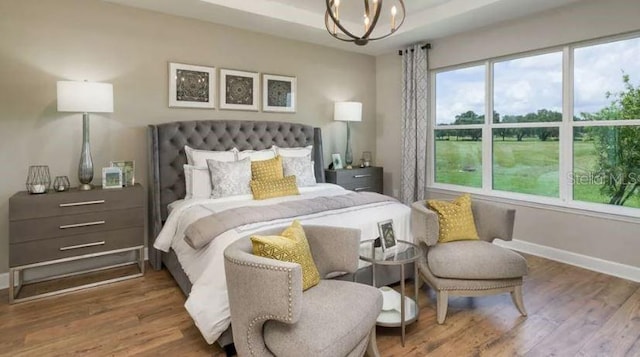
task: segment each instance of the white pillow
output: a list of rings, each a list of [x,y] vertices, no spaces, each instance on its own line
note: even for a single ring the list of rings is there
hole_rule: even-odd
[[[245,159],[232,162],[224,162],[212,160],[207,160],[211,180],[212,188],[211,198],[219,198],[238,195],[251,194],[250,183],[252,175],[251,172],[251,162],[248,156]]]
[[[236,148],[226,151],[220,151],[200,150],[194,149],[188,146],[185,146],[185,152],[187,157],[187,161],[188,165],[200,167],[207,167],[207,160],[214,160],[224,162],[237,161],[237,150]]]
[[[237,154],[237,160],[242,160],[248,157],[252,161],[260,161],[275,158],[276,152],[275,146],[268,149],[256,151],[257,150],[249,150],[239,151]]]
[[[277,154],[283,157],[304,157],[308,155],[310,156],[312,152],[313,147],[314,146],[310,145],[306,147],[286,148],[282,148],[275,146],[274,146],[276,153]]]
[[[303,157],[282,157],[282,163],[284,172],[284,176],[289,176],[294,175],[296,178],[296,183],[298,187],[313,186],[317,184],[314,172],[313,162],[310,159],[310,153]]]
[[[212,189],[210,176],[208,168],[188,165],[183,165],[184,170],[186,191],[185,199],[198,198],[210,198]]]

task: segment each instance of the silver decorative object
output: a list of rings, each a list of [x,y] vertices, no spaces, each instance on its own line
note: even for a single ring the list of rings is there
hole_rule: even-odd
[[[80,190],[91,190],[92,186],[90,184],[93,178],[93,167],[92,158],[90,150],[90,130],[89,113],[83,113],[83,141],[80,160],[78,170],[78,178],[81,184],[79,187]]]
[[[30,166],[26,183],[26,188],[29,193],[34,194],[41,194],[46,193],[50,186],[51,181],[50,176],[49,167],[45,165],[33,165],[35,166]]]
[[[54,180],[53,186],[55,191],[59,192],[63,192],[68,190],[70,187],[70,182],[67,176],[57,176]]]

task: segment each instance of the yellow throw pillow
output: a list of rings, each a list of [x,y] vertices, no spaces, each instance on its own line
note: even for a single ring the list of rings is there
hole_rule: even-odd
[[[283,168],[281,156],[277,156],[271,159],[258,161],[252,161],[251,166],[252,180],[272,180],[281,179],[284,177],[283,172]]]
[[[473,213],[471,207],[471,198],[469,194],[465,194],[450,202],[434,200],[427,200],[428,206],[438,214],[439,220],[439,242],[441,243],[462,240],[475,240],[479,239],[474,220]]]
[[[299,221],[294,220],[291,226],[284,230],[280,236],[261,236],[257,235],[251,236],[253,250],[253,254],[259,256],[283,261],[296,263],[300,265],[302,269],[303,291],[308,289],[318,284],[320,280],[320,276],[312,256],[308,242],[302,226]]]
[[[300,195],[296,183],[296,176],[287,176],[283,178],[272,180],[251,180],[250,185],[254,199],[260,200],[277,197],[293,195]]]

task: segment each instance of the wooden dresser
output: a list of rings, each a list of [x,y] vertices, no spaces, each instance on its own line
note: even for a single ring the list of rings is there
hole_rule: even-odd
[[[140,184],[134,186],[118,189],[106,189],[98,188],[88,191],[80,191],[76,189],[60,193],[54,192],[38,195],[20,192],[11,197],[9,204],[10,236],[9,240],[10,288],[9,299],[12,303],[67,292],[120,280],[141,276],[144,272],[144,189]],[[127,263],[101,267],[92,271],[114,268],[129,264],[138,264],[139,272],[109,280],[73,287],[58,291],[22,298],[18,297],[21,287],[31,282],[23,280],[25,270],[84,259],[89,259],[107,255],[134,251],[138,258]],[[50,280],[84,273],[83,270],[38,280]]]
[[[383,193],[383,167],[366,167],[364,168],[343,169],[335,170],[325,170],[326,182],[340,185],[346,189],[358,192],[363,191],[368,191],[372,192]]]

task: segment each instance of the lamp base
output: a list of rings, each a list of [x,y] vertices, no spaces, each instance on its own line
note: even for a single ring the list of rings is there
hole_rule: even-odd
[[[84,191],[92,190],[93,188],[91,184],[80,184],[78,188],[79,190]]]

